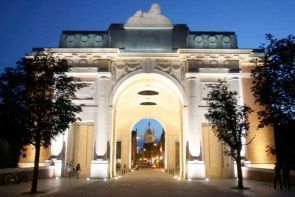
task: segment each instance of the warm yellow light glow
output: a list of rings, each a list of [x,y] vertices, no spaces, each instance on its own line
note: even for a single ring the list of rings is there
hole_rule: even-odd
[[[160,106],[168,110],[178,110],[179,106],[183,101],[182,96],[177,87],[172,81],[161,75],[157,74],[146,73],[142,73],[134,76],[125,81],[118,89],[115,97],[114,102],[117,103],[124,102],[124,105],[120,106],[124,110],[132,109],[132,108],[140,106],[140,103],[147,102],[153,102],[157,104],[156,106]],[[156,91],[160,95],[155,95],[149,96],[139,95],[138,92],[145,91],[147,90]],[[147,106],[141,106],[143,108]]]
[[[175,83],[175,81],[161,75],[153,73],[147,73],[143,74],[137,74],[127,79],[121,84],[117,88],[111,97],[111,101],[113,105],[114,121],[115,123],[114,130],[115,141],[122,141],[121,152],[121,163],[126,164],[130,169],[132,165],[131,156],[131,132],[127,132],[133,130],[135,124],[140,120],[144,118],[151,118],[160,122],[165,130],[165,137],[169,136],[170,141],[165,144],[167,148],[165,152],[165,166],[172,165],[175,163],[174,153],[175,147],[175,141],[181,141],[181,133],[183,128],[182,117],[184,103],[184,99],[180,89]],[[155,95],[142,95],[137,93],[143,91],[154,91],[160,93]],[[147,106],[139,104],[143,102],[153,102],[157,104]],[[147,161],[146,155],[138,159]],[[152,162],[154,163],[157,157],[154,155]],[[142,152],[146,153],[147,149],[142,149]],[[153,144],[156,149],[157,143]],[[163,153],[164,151],[162,145],[161,149]],[[167,157],[166,155],[172,155],[171,157]],[[162,162],[164,158],[162,155]]]

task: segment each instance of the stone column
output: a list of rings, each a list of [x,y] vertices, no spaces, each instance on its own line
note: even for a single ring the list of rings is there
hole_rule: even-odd
[[[188,134],[188,145],[189,154],[188,152],[189,157],[187,163],[187,176],[190,180],[190,178],[205,178],[205,165],[202,156],[202,146],[201,148],[202,142],[202,116],[201,111],[199,107],[201,99],[201,88],[200,79],[197,78],[197,76],[192,76],[191,72],[189,77],[187,74],[187,82],[188,104],[188,122],[187,126]]]
[[[56,139],[52,139],[51,142],[51,158],[53,158],[57,159],[61,152],[62,152],[64,143],[64,135],[60,134],[59,135],[54,138]],[[59,159],[61,159],[60,157]]]
[[[198,110],[200,98],[200,91],[198,91],[200,88],[200,84],[199,79],[198,79],[194,77],[191,77],[187,79],[188,97],[189,102],[188,111],[188,134],[189,150],[192,157],[200,159],[201,153],[200,147],[201,145],[201,122],[200,124],[201,119],[199,116]]]
[[[97,106],[96,111],[95,128],[94,155],[94,159],[91,166],[91,178],[108,178],[108,166],[109,162],[107,160],[107,146],[109,127],[109,118],[108,97],[111,80],[109,71],[104,73],[99,73],[96,82],[96,102]]]

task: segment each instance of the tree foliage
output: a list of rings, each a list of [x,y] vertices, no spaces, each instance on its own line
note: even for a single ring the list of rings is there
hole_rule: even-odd
[[[0,75],[0,137],[2,140],[2,144],[6,144],[7,149],[10,153],[10,157],[5,157],[5,154],[1,154],[1,160],[7,160],[3,162],[2,167],[16,167],[21,149],[24,147],[22,146],[29,144],[29,137],[25,128],[25,117],[27,116],[26,109],[26,95],[25,91],[26,91],[25,79],[22,71],[18,68],[6,68],[4,73]]]
[[[248,116],[252,111],[250,107],[246,106],[242,106],[238,105],[237,92],[229,91],[225,83],[220,80],[217,85],[212,85],[212,89],[208,94],[207,99],[209,107],[208,112],[204,115],[210,124],[215,135],[224,145],[224,151],[225,155],[230,156],[237,162],[237,169],[239,181],[238,184],[238,188],[243,188],[242,174],[241,167],[241,157],[240,153],[244,144],[243,143],[243,139],[247,139],[248,134],[249,124]]]
[[[35,146],[35,151],[34,172],[31,192],[36,192],[37,187],[40,147],[48,147],[54,137],[64,132],[71,122],[75,122],[77,119],[76,114],[81,111],[81,106],[75,104],[71,101],[76,98],[75,91],[85,86],[77,78],[66,75],[70,68],[65,60],[59,60],[55,58],[50,53],[46,52],[40,53],[32,57],[22,59],[18,62],[16,68],[7,68],[4,73],[0,76],[0,109],[1,117],[7,117],[1,121],[1,132],[6,139],[10,142],[17,140],[15,143],[23,146],[30,144]]]
[[[279,126],[285,125],[295,121],[295,36],[291,35],[282,39],[277,39],[269,34],[266,37],[268,44],[261,47],[265,55],[258,61],[263,64],[261,66],[257,65],[252,73],[254,79],[252,89],[257,102],[264,107],[258,112],[260,123],[259,127],[263,127],[268,125]]]

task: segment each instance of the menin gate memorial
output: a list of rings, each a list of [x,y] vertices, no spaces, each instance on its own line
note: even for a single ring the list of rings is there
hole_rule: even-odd
[[[50,48],[53,55],[59,58],[65,58],[72,67],[70,75],[77,77],[89,85],[77,92],[78,99],[74,101],[83,105],[83,110],[79,115],[81,121],[71,124],[65,134],[56,138],[49,149],[42,150],[41,163],[45,165],[51,164],[49,158],[56,163],[56,176],[60,176],[67,162],[80,163],[82,170],[82,176],[89,176],[93,178],[106,178],[116,176],[118,172],[116,168],[118,143],[120,144],[120,162],[131,169],[131,132],[135,123],[144,118],[154,118],[163,125],[165,132],[165,157],[164,168],[168,171],[174,171],[184,178],[225,177],[232,177],[234,173],[234,162],[229,158],[222,155],[223,146],[213,134],[208,123],[204,117],[207,107],[205,98],[212,84],[216,83],[219,79],[226,81],[230,89],[238,92],[240,104],[246,104],[257,110],[253,96],[250,90],[251,84],[250,72],[254,65],[251,61],[257,55],[253,49],[239,49],[237,43],[237,37],[234,32],[192,31],[184,24],[174,24],[166,17],[162,15],[158,4],[153,4],[148,12],[138,11],[129,18],[125,24],[111,24],[107,31],[62,31],[59,48]],[[241,151],[246,165],[259,166],[275,162],[273,158],[265,153],[265,146],[273,144],[273,132],[269,129],[257,129],[258,120],[255,113],[250,116],[251,124],[249,137],[256,136],[253,142]],[[33,153],[28,150],[26,158],[21,158],[19,166],[33,166]],[[139,94],[144,91],[149,92],[155,92],[158,94]]]

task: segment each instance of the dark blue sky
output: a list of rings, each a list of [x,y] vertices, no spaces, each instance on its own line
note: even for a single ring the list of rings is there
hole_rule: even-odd
[[[198,31],[235,31],[238,36],[238,43],[240,48],[257,48],[264,40],[265,33],[271,33],[278,37],[283,37],[295,32],[295,0],[157,0],[159,1],[151,0],[0,0],[0,71],[6,66],[14,66],[16,61],[31,51],[31,47],[58,47],[60,33],[64,30],[106,30],[111,23],[125,23],[128,18],[138,10],[147,11],[153,2],[157,2],[161,5],[162,14],[166,16],[174,23],[187,24],[191,30]]]

